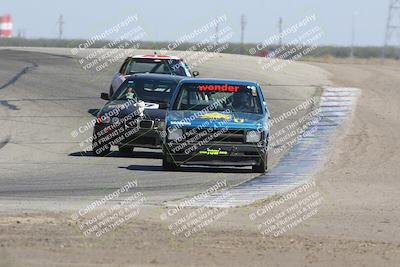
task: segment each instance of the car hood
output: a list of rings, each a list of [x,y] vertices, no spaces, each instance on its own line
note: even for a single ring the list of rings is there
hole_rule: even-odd
[[[122,118],[137,111],[138,109],[137,105],[132,102],[124,100],[116,100],[108,102],[98,113],[97,117],[103,116],[108,114],[114,117]],[[145,102],[144,117],[148,119],[153,119],[151,120],[157,119],[164,120],[165,118],[166,110],[158,109],[158,104]]]
[[[168,126],[175,127],[191,127],[189,128],[197,127],[202,125],[206,125],[207,127],[220,128],[227,127],[230,129],[258,129],[262,128],[267,129],[267,120],[264,114],[236,113],[216,112],[212,112],[202,113],[198,111],[173,111],[169,110],[167,113],[167,118]]]

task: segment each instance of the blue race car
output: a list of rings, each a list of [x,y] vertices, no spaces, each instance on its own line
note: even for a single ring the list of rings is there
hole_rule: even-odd
[[[163,142],[163,169],[172,171],[182,165],[246,166],[252,166],[253,172],[264,173],[267,169],[267,151],[269,132],[268,122],[269,118],[269,112],[261,89],[258,83],[245,81],[208,79],[183,79],[178,85],[169,103],[165,122],[166,130]]]

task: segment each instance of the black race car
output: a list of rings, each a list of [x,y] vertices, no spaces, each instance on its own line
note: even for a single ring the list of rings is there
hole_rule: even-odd
[[[93,134],[92,149],[95,155],[100,156],[107,156],[110,152],[111,146],[118,146],[120,152],[125,154],[132,152],[134,147],[157,148],[162,148],[162,131],[165,127],[165,121],[166,107],[177,85],[184,77],[159,74],[136,74],[128,77],[111,98],[107,93],[102,93],[101,98],[108,101],[102,109],[98,112]]]

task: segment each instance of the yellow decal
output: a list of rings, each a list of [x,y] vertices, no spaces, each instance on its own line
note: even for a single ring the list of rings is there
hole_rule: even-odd
[[[217,113],[213,112],[215,113],[209,113],[198,116],[203,119],[216,119],[231,120],[231,115],[227,114]]]
[[[206,149],[208,150],[203,150],[199,151],[199,154],[206,155],[216,155],[214,156],[222,155],[226,155],[229,153],[226,151],[216,150],[210,149]]]
[[[245,121],[245,119],[241,118],[234,118],[234,122],[239,123],[244,123]]]

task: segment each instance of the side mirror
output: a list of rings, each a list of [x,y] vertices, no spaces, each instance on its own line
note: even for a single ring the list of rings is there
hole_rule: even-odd
[[[101,99],[106,100],[110,100],[109,94],[107,93],[101,93]]]
[[[160,103],[159,105],[159,109],[167,109],[169,105],[168,103]]]
[[[199,71],[193,71],[192,73],[193,77],[196,77],[200,75]]]

